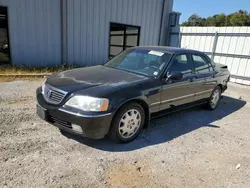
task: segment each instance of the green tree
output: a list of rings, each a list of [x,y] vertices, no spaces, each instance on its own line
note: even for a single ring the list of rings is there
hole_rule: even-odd
[[[215,26],[216,24],[216,22],[215,17],[209,17],[206,19],[206,23],[205,26]]]
[[[226,15],[222,13],[223,14],[219,14],[215,15],[215,25],[218,26],[225,26],[226,19]]]
[[[202,18],[196,14],[194,14],[190,16],[188,20],[189,26],[195,26],[200,25]]]
[[[193,14],[189,17],[188,21],[182,23],[181,25],[184,26],[250,26],[250,15],[247,11],[239,10],[240,11],[227,15],[226,15],[223,13],[210,16],[206,18],[202,18],[197,14]]]
[[[232,26],[230,20],[232,15],[231,14],[227,16],[226,15],[225,26]]]
[[[188,24],[190,23],[186,21],[181,24],[183,26],[191,26]]]
[[[250,15],[246,12],[248,11],[244,11],[240,10],[238,12],[231,14],[230,20],[230,24],[233,26],[249,26],[250,21],[249,18],[250,20]]]

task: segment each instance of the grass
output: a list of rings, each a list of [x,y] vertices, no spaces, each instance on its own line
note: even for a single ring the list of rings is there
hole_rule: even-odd
[[[0,82],[8,82],[20,80],[36,81],[41,80],[41,82],[44,78],[41,76],[20,76],[23,74],[27,75],[30,74],[51,74],[63,71],[68,70],[75,68],[79,68],[81,66],[75,65],[69,66],[51,67],[34,68],[28,67],[15,67],[8,65],[0,65],[0,74],[5,74],[1,76],[0,77]],[[21,75],[19,76],[14,76],[16,75]]]
[[[72,66],[68,66],[52,67],[34,68],[25,67],[21,67],[5,66],[0,67],[0,74],[46,74],[55,73],[80,67],[81,66],[73,65]]]

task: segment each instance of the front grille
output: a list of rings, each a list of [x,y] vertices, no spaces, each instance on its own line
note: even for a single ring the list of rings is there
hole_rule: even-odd
[[[45,84],[44,90],[43,93],[44,98],[46,101],[47,102],[53,104],[60,104],[64,98],[67,93],[58,89],[48,85],[49,84]]]
[[[72,126],[71,123],[67,122],[68,121],[61,120],[52,116],[51,115],[49,119],[50,121],[50,122],[56,125],[59,125],[64,126],[68,128],[71,128],[72,130]]]

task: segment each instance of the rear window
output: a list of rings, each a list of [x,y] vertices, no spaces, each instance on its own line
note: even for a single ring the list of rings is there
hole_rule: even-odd
[[[206,73],[212,71],[212,67],[210,63],[209,63],[205,57],[198,55],[192,55],[193,60],[196,73]]]

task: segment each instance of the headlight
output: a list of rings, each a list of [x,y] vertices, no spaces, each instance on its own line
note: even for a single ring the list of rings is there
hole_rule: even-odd
[[[42,94],[44,94],[44,92],[46,80],[45,80],[42,85]]]
[[[98,98],[86,96],[74,96],[66,102],[65,106],[67,106],[79,109],[85,111],[91,111],[96,112],[107,111],[109,103],[109,100],[104,98]]]

